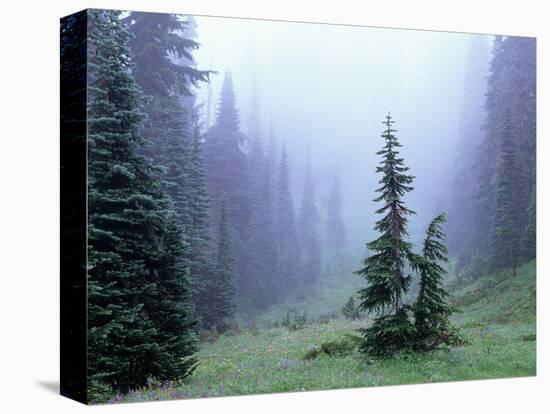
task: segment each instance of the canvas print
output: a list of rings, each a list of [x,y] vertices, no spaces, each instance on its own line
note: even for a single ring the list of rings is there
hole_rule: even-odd
[[[115,403],[530,376],[536,375],[536,46],[535,38],[109,10],[89,9],[61,19],[61,140],[62,236],[61,315],[61,394],[86,403]]]

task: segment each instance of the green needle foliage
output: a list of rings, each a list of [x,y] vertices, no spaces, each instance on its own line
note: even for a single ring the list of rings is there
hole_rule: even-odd
[[[363,337],[362,350],[367,353],[382,356],[387,356],[410,347],[414,335],[414,328],[408,318],[408,307],[403,305],[402,298],[408,291],[411,281],[411,275],[405,275],[406,265],[415,268],[419,259],[412,251],[412,244],[406,241],[408,216],[416,213],[406,207],[403,200],[405,194],[413,190],[412,184],[414,177],[405,173],[410,169],[405,166],[403,158],[399,157],[398,149],[401,145],[394,134],[396,130],[392,128],[393,121],[389,113],[384,122],[386,129],[382,135],[386,144],[377,154],[382,156],[382,161],[376,172],[382,173],[381,185],[376,191],[382,194],[373,201],[384,204],[375,213],[384,215],[375,225],[375,229],[381,236],[366,245],[373,254],[364,260],[364,267],[356,273],[365,278],[369,286],[358,292],[361,300],[361,309],[368,312],[374,312],[385,315],[375,319],[372,327],[361,330]],[[391,310],[392,314],[384,314]]]
[[[208,215],[211,202],[207,189],[207,181],[200,130],[198,108],[193,105],[194,100],[193,91],[200,83],[208,81],[212,72],[195,69],[192,52],[199,48],[199,44],[190,38],[190,23],[173,14],[132,12],[125,20],[133,38],[130,42],[136,63],[131,73],[148,97],[145,108],[148,118],[143,134],[150,143],[143,152],[164,168],[158,178],[164,182],[166,193],[174,203],[178,217],[185,230],[185,241],[188,245],[183,257],[191,278],[194,309],[201,329],[209,329],[215,324],[218,313],[208,299],[216,288],[215,264],[211,259],[209,249],[210,240]]]
[[[162,381],[181,380],[190,374],[196,365],[193,322],[189,317],[188,290],[188,272],[180,261],[185,247],[182,228],[176,219],[173,204],[163,193],[162,188],[154,178],[156,168],[138,152],[143,143],[141,133],[145,116],[141,109],[143,102],[142,92],[131,76],[131,54],[128,44],[130,35],[120,18],[119,12],[103,10],[89,10],[88,81],[88,174],[89,251],[88,286],[88,354],[90,384],[104,383],[121,392],[145,385],[150,378]]]
[[[388,358],[405,351],[410,351],[413,346],[416,333],[415,328],[410,319],[410,310],[408,306],[403,306],[396,314],[384,315],[374,319],[372,326],[368,328],[359,330],[362,335],[362,339],[359,350],[366,355],[382,358]]]
[[[420,279],[419,293],[413,307],[417,340],[415,344],[416,350],[427,351],[435,349],[443,345],[459,345],[461,341],[456,331],[452,326],[449,320],[453,309],[448,305],[449,293],[442,287],[443,277],[446,272],[440,263],[448,263],[447,248],[443,243],[445,236],[442,227],[446,220],[446,215],[442,214],[433,219],[426,232],[426,237],[423,244],[422,257],[419,267]]]
[[[376,223],[375,228],[382,236],[366,245],[374,253],[364,260],[364,268],[355,273],[364,277],[368,283],[367,287],[359,291],[362,310],[383,314],[374,319],[372,326],[360,330],[363,338],[359,348],[363,353],[378,357],[390,357],[402,351],[429,351],[444,345],[455,346],[462,342],[449,320],[452,311],[448,303],[449,295],[442,286],[445,270],[441,264],[447,262],[447,247],[443,244],[445,236],[441,226],[446,222],[446,214],[439,215],[432,221],[427,230],[421,256],[412,252],[412,245],[405,240],[407,233],[407,216],[415,213],[405,206],[402,199],[405,194],[413,189],[412,185],[413,177],[406,174],[408,170],[396,149],[401,146],[393,133],[391,116],[387,115],[385,123],[387,128],[382,136],[385,140],[385,147],[377,153],[383,156],[383,161],[376,171],[382,173],[381,186],[377,191],[382,194],[374,200],[384,204],[376,213],[386,215]],[[406,267],[419,272],[420,278],[419,294],[413,306],[403,305],[402,298],[408,291],[412,275],[405,275]]]
[[[519,197],[522,201],[529,197],[525,195],[525,181],[520,169],[515,144],[511,119],[511,113],[507,109],[501,132],[501,138],[502,142],[499,160],[497,166],[497,174],[495,194],[495,214],[491,239],[491,265],[496,270],[502,270],[506,268],[511,268],[514,275],[521,255],[521,230],[522,216],[525,212],[522,203],[518,202]]]
[[[235,297],[234,278],[234,269],[235,261],[232,243],[225,202],[222,201],[220,216],[220,221],[218,247],[217,257],[216,280],[214,292],[215,294],[214,302],[217,311],[215,317],[217,326],[223,328],[223,319],[232,316],[235,311],[235,305],[234,301]]]

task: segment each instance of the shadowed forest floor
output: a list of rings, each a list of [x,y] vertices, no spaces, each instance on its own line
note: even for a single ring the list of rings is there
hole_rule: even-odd
[[[284,327],[252,327],[233,335],[223,335],[213,342],[203,342],[199,353],[200,365],[184,386],[153,386],[132,392],[126,396],[113,398],[111,402],[123,402],[284,392],[449,381],[529,376],[536,375],[535,262],[530,262],[520,268],[515,279],[509,273],[483,278],[476,282],[454,290],[454,303],[460,311],[453,318],[468,343],[464,346],[450,350],[423,354],[405,355],[386,360],[366,360],[357,351],[341,356],[321,355],[313,359],[304,359],[307,352],[325,342],[341,340],[347,334],[355,334],[355,329],[369,324],[367,320],[353,322],[340,319],[307,323],[305,326],[291,329]]]

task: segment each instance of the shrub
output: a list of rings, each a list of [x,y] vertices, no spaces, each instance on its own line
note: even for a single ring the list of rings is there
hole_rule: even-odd
[[[219,333],[215,325],[209,330],[204,329],[199,332],[199,341],[204,342],[208,342],[212,343],[216,341],[219,337]]]
[[[309,348],[308,349],[304,357],[304,359],[309,360],[317,358],[322,352],[321,348],[318,346],[314,345]]]
[[[327,313],[325,314],[321,314],[318,318],[318,322],[324,324],[329,323],[335,320],[336,319],[338,319],[338,315],[334,313]]]
[[[322,354],[325,354],[332,357],[340,357],[352,354],[358,347],[361,341],[360,337],[348,334],[339,340],[325,342],[318,346],[313,346],[309,348],[304,357],[304,359],[309,360],[317,358]]]
[[[219,325],[219,330],[220,334],[222,334],[230,336],[234,335],[238,335],[241,331],[240,327],[236,319],[232,318],[224,318],[224,319]]]
[[[326,342],[321,345],[321,351],[326,354],[330,356],[345,356],[353,353],[356,345],[346,340],[342,340],[340,341],[334,341]]]
[[[248,327],[248,331],[251,335],[256,336],[260,333],[255,321],[253,321],[249,323]]]
[[[95,380],[91,380],[88,386],[88,398],[91,403],[96,404],[106,403],[110,401],[116,395],[113,389],[108,385],[102,382]]]
[[[300,316],[295,315],[291,320],[290,313],[291,312],[287,312],[285,318],[281,323],[280,325],[287,328],[288,330],[293,331],[299,330],[305,328],[307,325],[307,317],[305,312]]]

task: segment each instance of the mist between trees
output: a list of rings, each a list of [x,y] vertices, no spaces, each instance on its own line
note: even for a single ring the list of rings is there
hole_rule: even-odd
[[[89,289],[90,379],[99,390],[104,384],[124,392],[145,384],[148,378],[179,380],[191,375],[196,366],[197,336],[206,331],[223,332],[239,321],[248,321],[293,297],[315,297],[320,279],[340,268],[358,271],[364,258],[368,276],[369,259],[383,244],[364,246],[379,236],[377,192],[386,170],[377,171],[385,138],[383,121],[391,109],[402,157],[414,181],[414,190],[398,194],[414,214],[400,238],[410,244],[403,252],[421,256],[426,231],[433,218],[446,211],[448,219],[432,223],[430,236],[439,241],[440,230],[447,234],[446,245],[457,276],[468,282],[494,270],[513,269],[535,256],[535,40],[529,38],[368,28],[92,10],[88,13],[89,216]],[[413,263],[411,280],[402,281],[415,292],[423,292],[421,275],[440,268],[436,260],[447,256],[438,250],[429,266],[426,261]],[[402,304],[383,300],[380,308],[363,293],[358,296],[365,310],[381,310],[392,302],[396,315],[402,315]],[[71,59],[71,21],[61,32],[67,39],[62,58]],[[357,286],[372,286],[377,282],[367,276],[367,283],[357,277]]]

